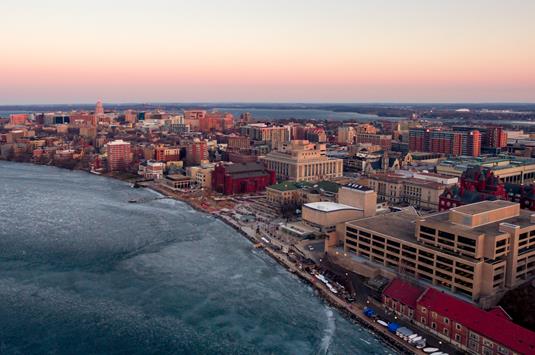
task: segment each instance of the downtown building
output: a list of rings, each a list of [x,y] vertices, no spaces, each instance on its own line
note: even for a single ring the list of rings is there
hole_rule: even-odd
[[[188,165],[198,165],[209,160],[208,143],[204,140],[194,139],[194,140],[186,144],[186,161]]]
[[[108,165],[108,170],[112,172],[115,171],[124,171],[132,161],[131,144],[122,140],[115,140],[106,144],[107,159]]]
[[[296,140],[289,143],[280,145],[278,150],[272,151],[260,159],[267,168],[276,172],[277,179],[281,181],[289,180],[296,181],[314,181],[327,180],[343,176],[343,160],[330,158],[326,156],[326,144],[319,143],[313,144],[306,140]]]
[[[500,200],[477,203],[456,208],[424,217],[408,214],[403,211],[349,222],[345,224],[344,252],[391,275],[399,273],[424,281],[486,307],[494,305],[503,293],[535,277],[535,215],[521,209],[519,204]]]
[[[246,125],[240,128],[240,133],[245,136],[248,136],[251,140],[256,141],[264,142],[270,145],[272,149],[277,149],[280,144],[284,144],[289,142],[291,138],[291,131],[289,126],[281,125],[276,125],[261,123],[254,123]]]
[[[409,150],[415,152],[422,152],[441,153],[447,155],[459,156],[460,155],[478,157],[481,153],[481,135],[478,130],[460,131],[444,131],[439,129],[423,128],[411,128],[409,131]]]

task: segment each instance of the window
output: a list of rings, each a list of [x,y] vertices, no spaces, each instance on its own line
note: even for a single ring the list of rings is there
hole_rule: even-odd
[[[447,328],[443,328],[443,334],[447,336],[449,336],[449,329]]]
[[[431,323],[431,328],[434,330],[436,330],[436,323],[434,322]]]
[[[421,323],[425,325],[426,324],[426,320],[425,317],[421,317]]]
[[[433,235],[435,234],[435,229],[427,227],[422,225],[421,227],[420,225],[420,231],[426,233]]]
[[[445,324],[449,324],[449,319],[446,317],[444,317],[444,322]]]
[[[462,328],[461,324],[457,323],[456,324],[456,330],[459,330],[459,332]]]
[[[479,341],[479,335],[475,333],[471,332],[470,333],[469,335],[470,339],[477,341]]]
[[[487,339],[483,338],[483,345],[490,348],[493,348],[494,343]]]
[[[421,310],[421,312],[425,314],[426,312],[427,314],[427,309],[424,307],[422,307]]]
[[[459,334],[455,334],[455,340],[456,342],[461,343],[462,339],[461,335]]]
[[[509,351],[505,348],[501,346],[498,346],[497,349],[498,353],[504,355],[510,354],[509,353]]]
[[[449,233],[444,231],[439,231],[439,236],[445,239],[447,239],[453,241],[454,239],[454,234]]]
[[[482,354],[485,355],[493,355],[493,351],[490,349],[484,346],[482,348]]]
[[[476,241],[473,239],[468,238],[460,236],[458,236],[458,242],[472,246],[474,246],[476,245]]]

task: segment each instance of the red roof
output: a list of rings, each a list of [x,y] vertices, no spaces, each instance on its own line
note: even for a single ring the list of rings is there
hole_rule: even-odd
[[[501,317],[508,320],[511,320],[511,318],[505,311],[502,307],[499,306],[489,310],[488,312],[496,315],[497,316]]]
[[[429,287],[422,295],[418,301],[418,304],[427,308],[458,323],[479,334],[516,352],[524,354],[535,354],[535,333],[512,322],[496,312],[488,312],[481,309],[472,304],[458,299],[445,293]]]
[[[414,309],[416,308],[416,302],[418,298],[424,290],[409,282],[397,278],[393,279],[383,292],[383,295],[395,300]]]

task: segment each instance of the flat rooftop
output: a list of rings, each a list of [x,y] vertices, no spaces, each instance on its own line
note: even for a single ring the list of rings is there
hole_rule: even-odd
[[[516,203],[503,200],[495,200],[493,201],[484,201],[453,208],[449,211],[453,211],[469,215],[475,215],[480,214],[491,211],[512,206],[517,205]]]
[[[484,224],[472,226],[450,222],[449,214],[452,210],[431,215],[422,218],[425,225],[432,225],[436,228],[446,228],[454,231],[459,234],[477,236],[483,234],[487,236],[495,236],[503,234],[500,230],[500,223],[507,223],[524,228],[535,225],[531,221],[532,212],[521,209],[518,215],[497,220]],[[486,209],[484,208],[490,204],[496,203],[497,206],[508,207],[513,203],[506,201],[497,200],[495,201],[487,201],[455,208],[457,210],[462,207],[467,214],[472,216],[493,210],[493,208]]]
[[[415,221],[420,217],[416,214],[405,211],[400,211],[376,216],[348,222],[347,226],[355,226],[364,228],[370,231],[394,237],[413,242],[416,242],[415,233]]]
[[[362,211],[362,209],[357,208],[350,206],[338,203],[332,202],[323,201],[321,202],[316,202],[304,204],[304,207],[312,209],[323,212],[331,212],[345,210],[355,210]]]

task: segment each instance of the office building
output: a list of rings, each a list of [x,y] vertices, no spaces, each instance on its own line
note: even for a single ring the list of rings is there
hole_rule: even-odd
[[[426,175],[414,174],[401,171],[397,173],[392,172],[380,173],[376,173],[368,178],[368,186],[377,192],[379,201],[397,205],[401,204],[410,205],[418,208],[437,211],[439,208],[439,203],[440,197],[444,191],[449,185],[442,182],[451,180],[455,184],[458,179],[429,179]]]
[[[459,207],[443,212],[424,217],[410,216],[403,212],[394,213],[348,222],[345,227],[344,251],[359,256],[376,265],[402,273],[430,283],[484,305],[493,305],[504,292],[519,285],[535,276],[535,215],[520,209],[519,204],[506,201],[487,201]]]

